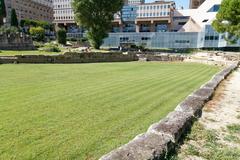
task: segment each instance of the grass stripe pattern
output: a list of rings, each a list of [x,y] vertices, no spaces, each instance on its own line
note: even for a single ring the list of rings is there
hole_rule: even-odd
[[[121,145],[126,143],[140,133],[145,132],[151,124],[158,121],[174,109],[178,103],[182,101],[185,97],[210,79],[215,73],[219,71],[218,67],[191,63],[170,63],[150,62],[146,63],[136,62],[128,63],[75,64],[64,65],[58,64],[55,65],[41,64],[0,65],[0,116],[0,158],[5,160],[12,159],[22,160],[23,159],[32,159],[36,160],[47,159],[70,159],[93,160],[97,159],[102,155]]]

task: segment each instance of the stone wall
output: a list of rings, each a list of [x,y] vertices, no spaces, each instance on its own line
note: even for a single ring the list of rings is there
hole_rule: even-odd
[[[1,34],[0,32],[0,50],[31,50],[35,49],[35,48],[32,41],[31,37],[27,36],[29,35],[19,34],[21,33],[17,34]]]
[[[157,54],[149,53],[145,53],[143,54],[139,54],[139,58],[140,60],[151,61],[169,61],[167,62],[176,61],[183,61],[185,57],[181,55],[173,54]]]
[[[107,62],[122,62],[137,61],[138,57],[134,54],[129,53],[131,54],[113,53],[72,53],[68,52],[70,53],[66,53],[63,55],[26,55],[8,56],[4,56],[0,57],[0,63],[4,64],[7,63],[88,63]]]
[[[150,126],[147,132],[139,135],[128,143],[124,145],[101,157],[100,160],[159,160],[166,159],[169,153],[175,150],[175,148],[182,138],[191,127],[194,121],[201,116],[203,107],[206,102],[210,100],[213,95],[215,90],[221,81],[225,79],[231,72],[237,68],[239,64],[236,63],[226,68],[220,72],[215,75],[212,79],[190,95],[182,102],[177,106],[175,110],[167,115],[167,117],[156,123]]]

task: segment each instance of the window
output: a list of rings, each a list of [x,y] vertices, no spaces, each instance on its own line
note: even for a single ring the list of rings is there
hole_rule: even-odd
[[[208,10],[208,12],[218,12],[218,11],[220,7],[220,5],[214,5],[213,7]]]
[[[219,40],[219,36],[205,36],[205,40],[209,41],[210,40]]]
[[[204,19],[202,22],[204,23],[208,22],[208,19]]]
[[[185,22],[179,22],[178,25],[185,25],[187,23]]]
[[[175,43],[190,43],[190,41],[188,40],[176,40]]]
[[[149,37],[142,37],[141,39],[142,41],[146,41],[152,39]]]
[[[129,38],[127,37],[120,37],[120,42],[125,42],[129,41]]]

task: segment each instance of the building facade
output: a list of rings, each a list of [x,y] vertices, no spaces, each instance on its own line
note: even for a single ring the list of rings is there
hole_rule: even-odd
[[[225,39],[226,34],[220,34],[215,31],[214,30],[211,25],[213,21],[216,17],[218,11],[222,0],[207,0],[196,9],[178,10],[174,10],[174,14],[172,17],[172,21],[170,30],[155,30],[154,32],[150,30],[139,32],[123,33],[125,32],[109,33],[109,38],[106,38],[102,47],[105,48],[116,48],[120,46],[127,46],[131,45],[144,46],[147,48],[157,49],[164,48],[172,48],[176,49],[181,48],[213,48],[236,47],[240,47],[240,40],[234,45],[228,43]]]
[[[189,8],[192,9],[196,9],[206,0],[190,0],[190,4]]]
[[[125,3],[126,4],[131,4],[129,5],[134,4],[141,4],[145,3],[145,0],[126,0]]]
[[[198,1],[200,6],[195,6],[196,9],[177,10],[174,1],[156,1],[152,3],[144,3],[144,1],[137,1],[124,0],[125,4],[120,12],[115,14],[112,24],[112,29],[109,34],[109,35],[104,41],[103,48],[118,48],[121,46],[132,45],[139,45],[154,49],[161,48],[215,48],[232,46],[227,43],[224,38],[225,34],[219,34],[212,29],[211,24],[216,17],[216,15],[220,7],[222,0],[212,0]],[[77,26],[74,20],[74,14],[71,5],[71,0],[54,0],[54,23],[59,26],[65,26],[68,32],[67,34],[69,38],[80,38],[85,35],[83,30]],[[240,41],[233,47],[240,46]],[[192,0],[191,3],[195,3]]]
[[[74,13],[71,5],[73,0],[53,0],[54,15],[54,19],[53,23],[54,23],[56,27],[64,27],[67,31],[68,37],[74,38],[78,38],[82,36],[83,31],[81,27],[78,27],[74,19]]]
[[[52,0],[11,0],[5,0],[6,9],[7,13],[7,21],[9,22],[10,17],[11,9],[15,9],[16,11],[17,17],[19,21],[23,19],[41,20],[42,21],[52,22],[53,20],[53,5]]]

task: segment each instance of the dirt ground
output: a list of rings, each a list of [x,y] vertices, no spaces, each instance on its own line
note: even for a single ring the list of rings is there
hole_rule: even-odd
[[[184,143],[181,147],[177,155],[174,159],[195,160],[202,160],[206,159],[215,160],[240,160],[240,67],[235,71],[228,77],[228,79],[222,82],[218,88],[212,100],[208,102],[205,106],[203,110],[203,114],[199,121],[195,123],[191,132],[187,137]]]

